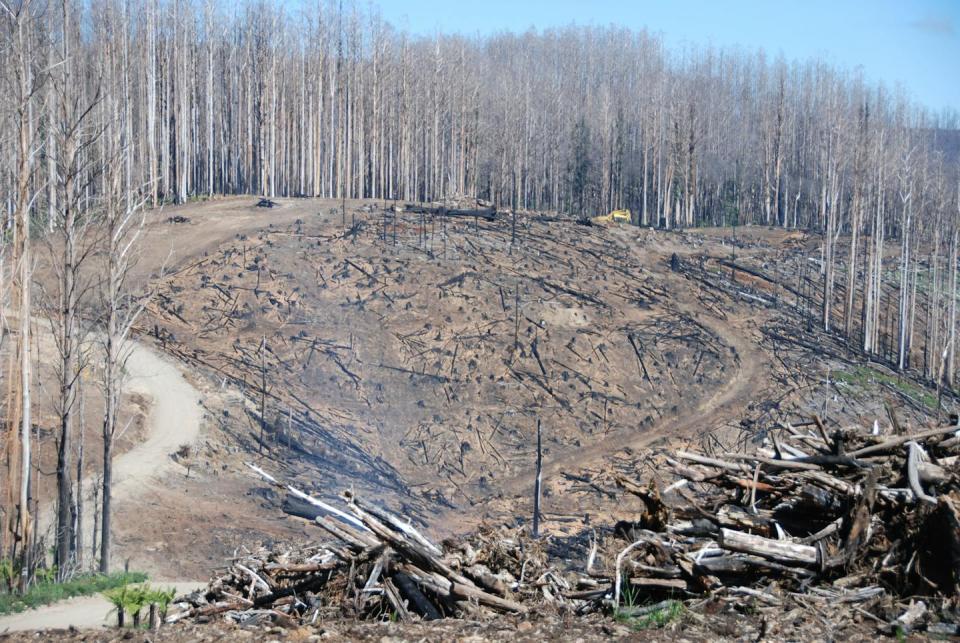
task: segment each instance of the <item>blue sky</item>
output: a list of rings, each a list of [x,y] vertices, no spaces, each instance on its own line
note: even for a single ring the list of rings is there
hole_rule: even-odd
[[[867,78],[881,80],[892,87],[899,82],[915,99],[934,109],[949,108],[960,111],[960,0],[645,0],[625,1],[603,0],[475,0],[469,3],[455,0],[371,0],[392,24],[425,35],[435,31],[483,34],[505,30],[521,32],[531,28],[542,29],[572,24],[597,25],[617,24],[662,33],[668,45],[703,44],[765,49],[772,57],[782,52],[787,59],[821,58],[848,69],[862,67]]]

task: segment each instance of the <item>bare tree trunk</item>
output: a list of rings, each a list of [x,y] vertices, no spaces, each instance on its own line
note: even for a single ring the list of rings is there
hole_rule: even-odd
[[[84,492],[83,477],[84,455],[85,429],[86,424],[85,417],[85,399],[82,384],[78,389],[78,399],[79,433],[77,447],[77,485],[75,499],[75,556],[78,569],[82,569],[83,565],[83,516]]]
[[[64,30],[64,43],[60,89],[62,99],[61,126],[64,136],[61,147],[62,157],[58,174],[63,179],[60,184],[62,213],[57,217],[60,230],[62,245],[57,256],[59,277],[59,309],[56,321],[60,361],[59,374],[58,409],[60,422],[60,435],[57,465],[57,488],[58,492],[56,546],[56,558],[61,579],[68,575],[74,536],[71,509],[73,501],[70,457],[72,453],[73,415],[79,371],[77,363],[78,339],[78,286],[77,279],[81,261],[77,249],[77,211],[78,199],[75,193],[75,184],[79,170],[77,166],[77,142],[75,137],[86,114],[81,115],[79,122],[73,112],[69,53],[68,10],[65,2],[63,6]]]
[[[948,385],[952,388],[955,382],[955,369],[957,312],[956,299],[957,295],[958,251],[958,236],[960,232],[955,228],[952,237],[950,254],[949,301],[947,352],[947,359],[946,368]],[[958,209],[960,209],[960,201],[958,201]]]
[[[99,494],[102,487],[102,478],[96,480],[93,489],[93,500],[92,504],[93,510],[93,515],[91,535],[91,567],[96,564],[99,551],[99,541],[98,541],[100,517],[100,509],[101,507]]]
[[[31,285],[33,261],[31,254],[31,180],[35,164],[33,145],[34,140],[33,103],[36,90],[32,67],[33,6],[29,0],[24,0],[15,12],[9,9],[3,18],[10,21],[10,29],[15,90],[16,130],[17,134],[13,244],[13,292],[18,318],[18,340],[17,359],[19,370],[20,448],[19,510],[17,523],[16,538],[20,545],[22,558],[20,589],[25,590],[29,581],[30,554],[32,529],[30,502],[31,462],[31,368],[30,349],[31,327]]]
[[[900,196],[902,207],[902,215],[900,271],[900,286],[897,369],[902,371],[906,368],[908,356],[908,337],[910,310],[910,258],[911,245],[910,238],[912,223],[912,179],[911,150],[905,153],[900,175]]]
[[[76,382],[79,375],[76,360],[77,327],[76,312],[77,303],[75,274],[76,258],[72,209],[68,205],[63,232],[64,245],[62,258],[64,263],[61,281],[60,354],[59,410],[60,418],[60,436],[57,465],[57,487],[58,493],[57,516],[57,556],[58,572],[62,578],[69,573],[70,554],[73,541],[73,524],[71,509],[73,500],[70,458],[72,454],[73,412],[76,395]]]
[[[541,489],[542,483],[542,443],[541,422],[538,417],[537,424],[537,436],[536,451],[537,449],[535,484],[532,534],[533,538],[539,538]]]
[[[157,72],[157,41],[156,28],[157,8],[154,0],[147,10],[147,49],[146,53],[147,61],[146,87],[147,91],[146,120],[148,165],[147,169],[150,180],[150,187],[151,203],[155,208],[158,204],[159,190],[157,150],[158,146],[156,139],[156,94]]]
[[[119,378],[116,370],[119,360],[115,339],[117,335],[117,313],[112,308],[109,313],[106,334],[106,357],[104,366],[105,398],[105,413],[103,427],[103,462],[101,503],[100,556],[99,569],[100,573],[109,573],[111,550],[112,484],[112,470],[113,440],[116,429],[116,411],[119,382]]]
[[[266,410],[266,342],[264,333],[262,340],[261,349],[261,381],[260,420],[260,441],[258,453],[262,455],[265,442]]]

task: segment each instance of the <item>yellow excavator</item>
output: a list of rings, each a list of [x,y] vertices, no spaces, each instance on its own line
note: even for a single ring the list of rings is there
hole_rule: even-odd
[[[624,223],[630,223],[632,219],[631,211],[628,209],[622,209],[618,210],[615,210],[605,215],[596,216],[591,219],[591,222],[595,224]]]

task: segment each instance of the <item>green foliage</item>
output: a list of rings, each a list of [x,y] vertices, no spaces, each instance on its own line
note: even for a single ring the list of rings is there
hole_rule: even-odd
[[[176,596],[176,589],[171,587],[166,589],[156,589],[148,591],[147,604],[156,604],[162,614],[166,612],[170,604]]]
[[[679,601],[669,601],[667,605],[660,608],[639,616],[631,616],[628,609],[617,613],[616,618],[619,622],[627,624],[636,631],[662,628],[672,623],[679,621],[683,614],[684,608],[683,604]],[[633,607],[631,604],[624,607]]]
[[[127,607],[130,601],[130,587],[126,583],[118,587],[113,588],[107,591],[102,592],[102,596],[108,600],[113,605],[113,609],[111,613],[117,613],[119,622],[122,624],[123,620],[123,613],[127,612]]]
[[[633,608],[638,606],[638,591],[634,589],[632,585],[627,583],[622,586],[621,594],[624,608],[626,609]]]
[[[36,581],[40,584],[47,584],[55,582],[57,577],[58,567],[55,565],[51,567],[38,569],[35,574]]]
[[[161,618],[165,618],[168,609],[176,594],[175,588],[159,589],[152,588],[146,583],[134,585],[124,585],[102,593],[113,606],[111,613],[116,613],[118,617],[118,625],[122,626],[124,622],[123,615],[127,614],[133,617],[134,626],[139,624],[140,614],[144,608],[153,605],[157,605]]]
[[[145,574],[135,573],[119,573],[108,575],[85,575],[60,583],[48,580],[37,583],[22,595],[6,593],[0,595],[0,614],[19,612],[76,596],[88,596],[131,583],[143,582],[147,578]],[[0,566],[0,573],[7,574],[13,571],[9,561],[1,561]],[[55,577],[55,569],[48,575],[51,579]]]
[[[862,389],[867,389],[873,384],[886,385],[898,391],[931,409],[937,409],[937,399],[935,394],[927,389],[906,378],[899,378],[893,375],[865,366],[857,366],[849,370],[833,372],[833,379],[838,382],[842,382],[848,385]]]
[[[16,575],[13,562],[8,559],[0,560],[0,576],[5,586],[11,586]]]
[[[176,589],[171,586],[164,590],[162,589],[153,590],[151,598],[149,602],[157,605],[158,607],[160,622],[163,623],[166,619],[169,607],[177,593]]]
[[[139,616],[142,600],[142,589],[125,584],[101,594],[113,605],[113,609],[108,614],[117,614],[117,626],[122,628],[125,624],[125,616],[128,612]]]
[[[101,592],[102,596],[117,608],[125,607],[127,600],[127,594],[129,590],[128,584],[123,584],[123,585]]]
[[[672,601],[668,607],[655,611],[650,614],[638,619],[637,627],[643,629],[652,627],[661,628],[671,623],[678,621],[682,616],[684,608],[682,603],[678,601]]]
[[[131,614],[134,618],[135,624],[139,619],[139,615],[144,606],[147,604],[147,600],[149,589],[147,585],[140,585],[129,588],[126,595],[127,601],[125,606],[127,613]]]

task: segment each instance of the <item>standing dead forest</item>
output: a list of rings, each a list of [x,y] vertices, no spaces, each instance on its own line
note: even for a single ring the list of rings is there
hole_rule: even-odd
[[[113,447],[126,430],[118,405],[132,330],[155,292],[131,278],[147,210],[225,195],[421,203],[470,196],[512,213],[538,212],[574,222],[617,209],[631,210],[631,225],[671,230],[756,226],[802,231],[818,239],[819,255],[796,267],[804,298],[817,308],[805,320],[844,342],[847,350],[916,376],[933,388],[954,391],[960,372],[957,356],[957,288],[960,248],[960,120],[956,113],[933,113],[903,92],[817,60],[791,61],[757,52],[697,47],[671,51],[658,34],[613,27],[580,27],[485,36],[414,35],[388,24],[374,7],[324,0],[285,10],[269,2],[218,3],[211,0],[0,0],[0,347],[6,386],[0,402],[4,479],[0,485],[0,557],[8,590],[27,588],[53,545],[57,574],[64,579],[79,569],[112,570],[110,524]],[[45,391],[55,406],[56,492],[51,508],[40,505],[33,490],[40,468],[31,449],[40,435],[34,409],[37,329],[54,344],[56,387]],[[85,502],[84,387],[101,391],[98,422],[94,502]],[[45,511],[55,520],[55,543],[43,543],[32,528]]]

